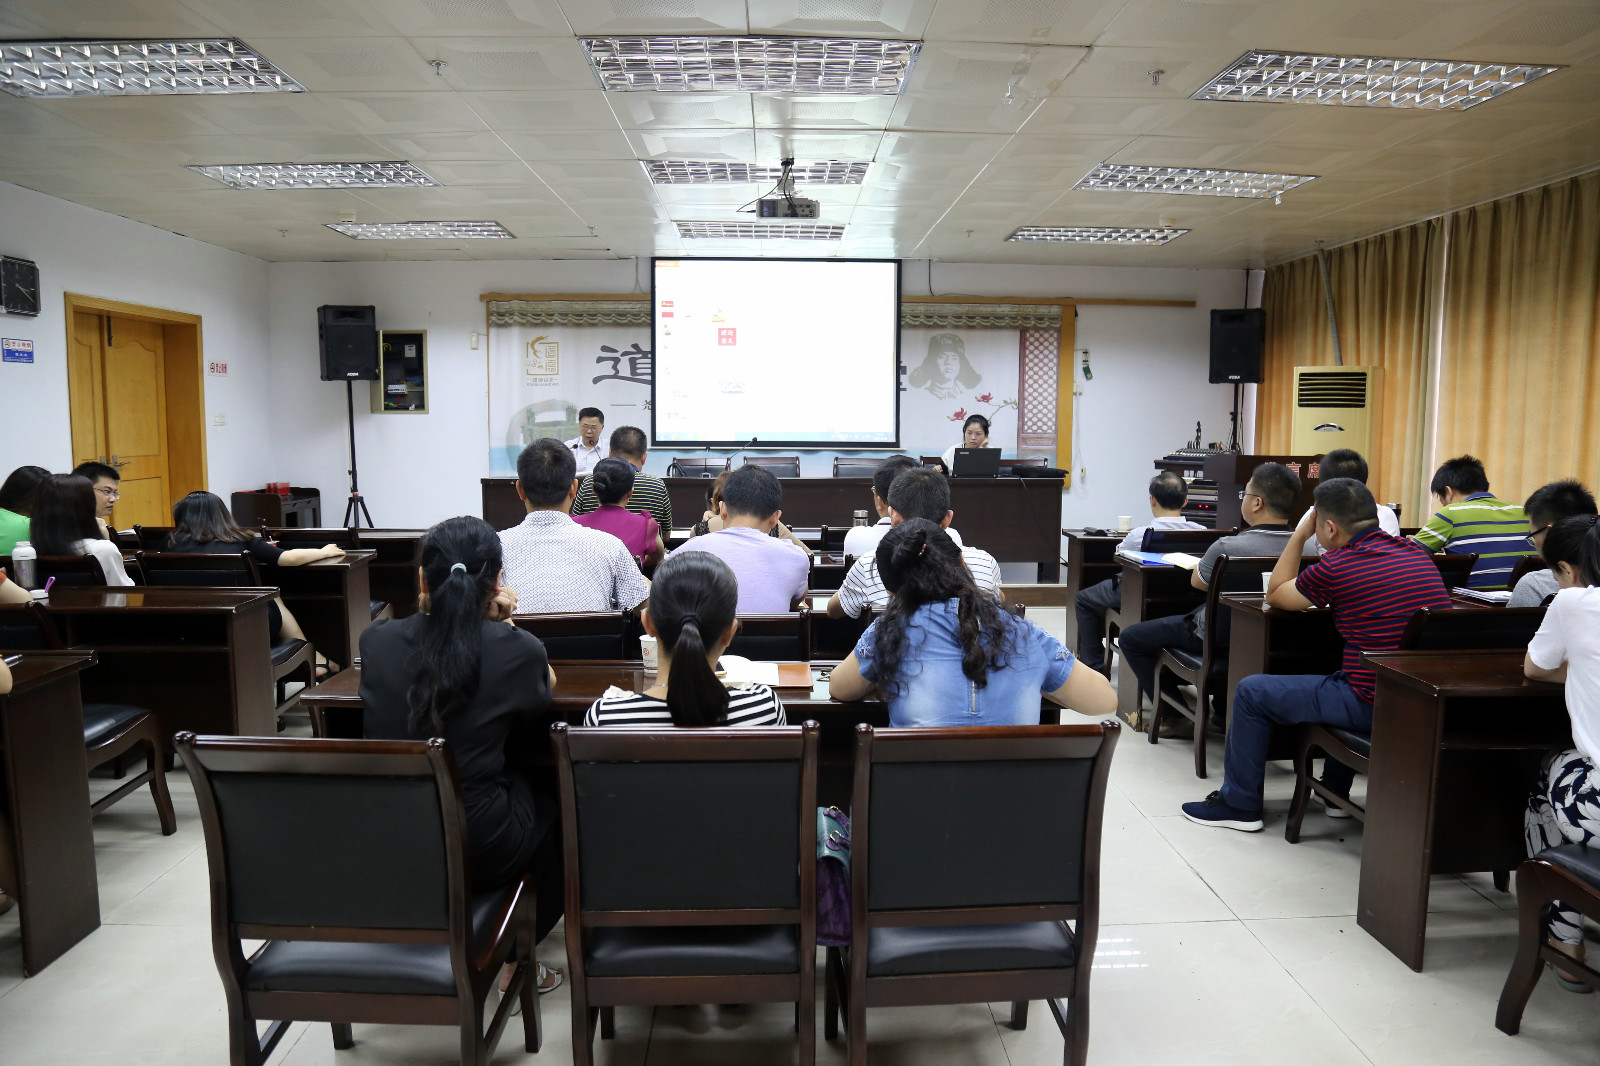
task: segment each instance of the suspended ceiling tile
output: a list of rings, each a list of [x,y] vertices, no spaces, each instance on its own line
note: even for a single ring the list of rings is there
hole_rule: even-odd
[[[1251,103],[1184,100],[1168,104],[1163,110],[1162,119],[1150,127],[1148,132],[1196,138],[1207,136],[1239,140],[1250,138],[1260,140],[1277,136],[1296,125],[1302,118],[1297,112],[1305,106],[1285,103]]]
[[[288,37],[251,40],[251,45],[274,64],[314,93],[351,91],[358,92],[400,91],[447,92],[451,86],[434,73],[412,42],[403,37],[319,38]]]
[[[418,37],[494,37],[502,39],[524,36],[561,36],[568,32],[566,19],[555,0],[381,0],[384,16],[404,35]]]
[[[766,34],[856,38],[922,39],[936,0],[747,0],[750,33]]]
[[[438,93],[348,93],[331,95],[328,101],[342,117],[357,124],[359,131],[368,134],[455,133],[487,129],[488,125],[467,101],[466,94]]]
[[[971,162],[987,162],[1004,146],[1008,138],[998,134],[961,134],[957,133],[892,131],[885,133],[878,158],[901,165],[933,164]]]
[[[560,0],[561,7],[573,32],[579,35],[711,35],[726,34],[741,35],[750,32],[743,0]]]
[[[570,213],[551,189],[527,175],[527,183],[511,186],[449,186],[429,189],[409,188],[368,189],[352,194],[372,206],[397,213],[408,220],[424,220],[436,217],[474,217],[471,212],[503,210],[542,213]]]
[[[1124,0],[970,0],[962,3],[943,3],[938,6],[926,32],[928,40],[1001,41],[1046,44],[1092,44],[1116,17]]]
[[[756,126],[789,129],[805,128],[882,129],[888,122],[899,98],[885,96],[758,94],[749,94]]]
[[[519,160],[503,161],[436,161],[431,163],[427,172],[438,181],[447,186],[516,186],[541,184],[528,165]]]
[[[251,0],[186,0],[169,6],[185,9],[224,28],[227,34],[249,40],[254,38],[304,37],[309,38],[395,36],[398,31],[382,13],[382,0]]]
[[[368,125],[355,113],[338,106],[338,98],[322,94],[285,94],[274,93],[230,96],[204,96],[184,97],[184,108],[205,117],[219,128],[232,134],[280,137],[312,137],[343,134],[354,135],[370,132]],[[144,98],[139,101],[150,111],[160,113],[170,98]]]
[[[755,151],[755,135],[753,130],[704,129],[698,130],[648,131],[627,131],[628,141],[640,159],[688,159],[714,161],[756,162]]]
[[[497,131],[527,131],[548,132],[565,129],[578,130],[602,129],[615,125],[615,118],[603,92],[597,88],[590,90],[569,90],[542,92],[476,92],[455,94],[457,98],[491,128]]]
[[[631,130],[750,128],[752,124],[751,93],[611,93],[608,99],[621,126]]]
[[[1208,47],[1205,41],[1195,41],[1183,47],[1137,48],[1096,45],[1053,95],[1075,98],[1126,98],[1177,101],[1185,99],[1239,56],[1231,45]]]
[[[606,128],[543,132],[506,132],[499,135],[513,152],[536,167],[555,161],[611,160],[633,160],[636,153],[626,134],[614,127]]]
[[[999,104],[1007,99],[1039,99],[1060,89],[1069,72],[1087,55],[1087,48],[947,42],[927,42],[923,46],[905,88],[905,94],[949,101]]]
[[[531,163],[542,179],[554,185],[568,185],[594,189],[613,189],[635,197],[651,195],[652,184],[645,175],[643,167],[635,161],[579,161]]]
[[[1113,134],[1133,135],[1146,132],[1161,124],[1165,117],[1167,104],[1154,100],[1113,98],[1097,99],[1069,99],[1057,97],[1045,100],[1028,120],[1026,136],[1060,137],[1069,135],[1084,136],[1103,136]]]
[[[991,133],[998,132],[1013,133],[1022,127],[1038,104],[1037,100],[1018,99],[996,103],[958,104],[943,100],[907,96],[899,100],[888,126],[893,129],[956,132]]]
[[[411,43],[417,53],[427,61],[438,60],[444,63],[437,76],[439,82],[451,89],[461,91],[595,89],[599,86],[580,43],[571,37],[504,37],[426,37],[413,39]]]
[[[38,99],[26,101],[30,106],[40,111],[55,114],[79,126],[105,136],[167,138],[232,132],[212,120],[198,102],[208,98],[193,96],[155,97],[93,97]],[[171,106],[150,106],[154,103]]]
[[[406,160],[422,165],[437,160],[468,160],[513,159],[518,157],[504,139],[490,132],[480,130],[458,133],[410,134],[381,135],[364,139],[379,153],[373,157],[391,160]]]
[[[860,132],[841,130],[786,130],[756,129],[755,134],[756,162],[766,165],[778,165],[783,158],[794,157],[799,164],[832,161],[870,161],[875,157],[884,138],[881,132]]]
[[[1132,0],[1120,12],[1097,43],[1127,47],[1192,47],[1198,40],[1214,47],[1232,47],[1237,55],[1263,41],[1275,41],[1275,35],[1305,16],[1295,10],[1312,5],[1285,4],[1275,0]]]
[[[1014,138],[994,157],[993,165],[998,168],[1034,169],[1039,167],[1076,168],[1087,162],[1091,165],[1102,161],[1128,143],[1129,136],[1078,137],[1034,136],[1030,125]],[[1082,175],[1074,173],[1073,180]]]

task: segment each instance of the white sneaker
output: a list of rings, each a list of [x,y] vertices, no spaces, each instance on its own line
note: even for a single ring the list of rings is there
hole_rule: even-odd
[[[1348,820],[1353,817],[1350,812],[1329,802],[1319,795],[1318,800],[1323,805],[1326,818],[1334,820]]]

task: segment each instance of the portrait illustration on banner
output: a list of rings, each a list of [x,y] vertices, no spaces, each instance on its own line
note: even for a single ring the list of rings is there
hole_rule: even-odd
[[[982,382],[983,378],[968,359],[965,342],[959,334],[947,332],[933,334],[928,340],[926,354],[920,364],[910,371],[907,384],[912,388],[925,390],[938,399],[956,399]]]

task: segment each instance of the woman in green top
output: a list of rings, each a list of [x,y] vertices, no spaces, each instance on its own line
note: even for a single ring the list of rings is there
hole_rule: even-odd
[[[18,542],[29,539],[30,516],[35,489],[50,473],[47,469],[37,466],[22,466],[13,471],[0,486],[0,555],[10,555]]]

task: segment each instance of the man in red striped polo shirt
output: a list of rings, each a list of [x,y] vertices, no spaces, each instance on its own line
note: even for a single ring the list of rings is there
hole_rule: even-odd
[[[1333,675],[1253,675],[1239,682],[1228,724],[1223,787],[1202,801],[1182,805],[1185,816],[1197,823],[1248,831],[1262,830],[1262,785],[1272,726],[1313,721],[1367,735],[1371,731],[1375,678],[1361,653],[1395,649],[1407,622],[1417,609],[1450,607],[1450,600],[1436,564],[1416,542],[1389,535],[1379,528],[1375,499],[1364,484],[1348,477],[1325,480],[1315,490],[1314,505],[1291,536],[1271,577],[1267,603],[1278,610],[1305,610],[1318,606],[1332,606],[1336,628],[1345,640],[1342,669]],[[1354,773],[1329,758],[1321,780],[1336,792],[1347,793]],[[1303,571],[1298,570],[1306,541],[1315,535],[1326,550],[1318,561]]]

